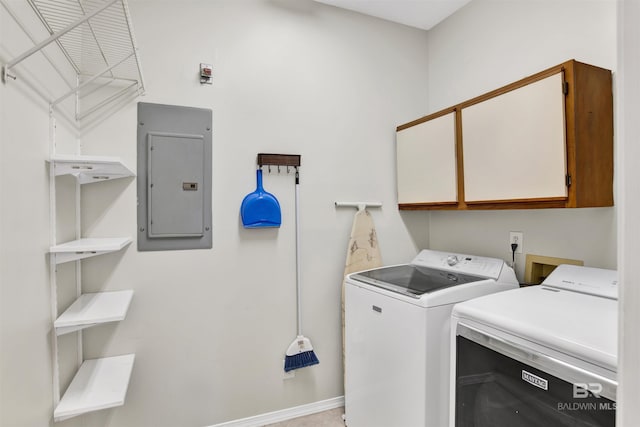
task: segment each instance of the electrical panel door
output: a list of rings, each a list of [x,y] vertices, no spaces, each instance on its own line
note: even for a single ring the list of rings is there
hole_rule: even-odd
[[[212,248],[211,229],[211,167],[212,159],[211,136],[211,110],[156,104],[139,103],[138,116],[138,251]]]
[[[148,202],[148,234],[150,238],[203,236],[204,230],[203,199],[204,157],[204,144],[203,135],[155,134],[149,134],[148,141],[148,166],[147,175],[149,179]]]

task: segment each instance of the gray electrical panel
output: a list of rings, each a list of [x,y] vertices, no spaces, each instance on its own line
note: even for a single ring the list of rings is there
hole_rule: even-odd
[[[138,251],[197,249],[207,249],[212,247],[211,171],[212,157],[212,110],[198,108],[146,103],[138,103],[138,134],[137,138],[138,198]]]

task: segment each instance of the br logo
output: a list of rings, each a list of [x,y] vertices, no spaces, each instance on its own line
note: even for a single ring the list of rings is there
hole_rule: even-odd
[[[590,394],[593,394],[596,398],[600,398],[600,394],[603,388],[600,383],[573,383],[573,398],[588,398]]]

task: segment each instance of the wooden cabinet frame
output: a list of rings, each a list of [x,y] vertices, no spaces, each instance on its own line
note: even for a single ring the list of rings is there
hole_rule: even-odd
[[[402,203],[398,205],[401,210],[449,210],[550,208],[568,208],[613,206],[613,103],[611,71],[572,60],[565,62],[485,94],[397,127],[397,132],[455,111],[456,115],[456,149],[458,200],[456,204],[430,203]],[[465,201],[463,151],[464,147],[464,136],[462,132],[462,109],[523,87],[558,73],[564,73],[567,179],[567,197],[486,201],[469,203]]]

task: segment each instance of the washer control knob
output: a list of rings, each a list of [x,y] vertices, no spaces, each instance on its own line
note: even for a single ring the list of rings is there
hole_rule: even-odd
[[[446,261],[449,266],[453,266],[457,264],[459,261],[458,257],[454,255],[449,255],[446,260]]]

